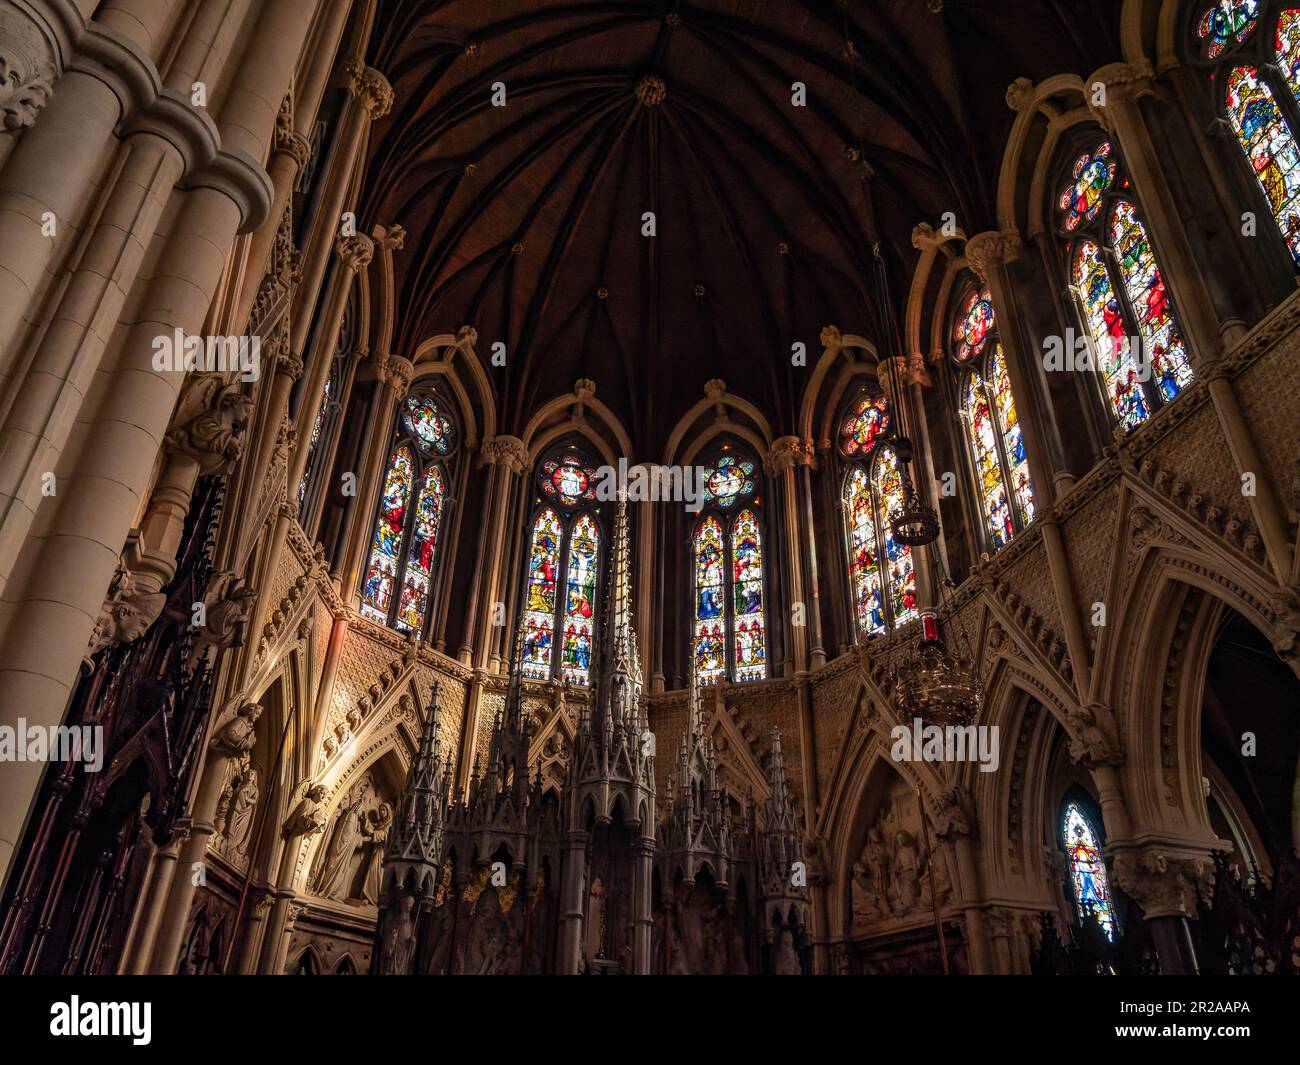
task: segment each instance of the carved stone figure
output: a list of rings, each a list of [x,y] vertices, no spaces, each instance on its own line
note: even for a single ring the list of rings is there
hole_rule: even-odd
[[[352,786],[340,804],[315,883],[315,891],[322,896],[342,901],[348,897],[354,855],[361,843],[364,827],[362,807],[369,793],[370,783],[368,779],[363,779]]]
[[[1099,703],[1084,707],[1071,708],[1067,713],[1067,723],[1070,734],[1070,754],[1073,761],[1097,765],[1118,765],[1124,760],[1119,746],[1118,729],[1110,711]]]
[[[382,870],[384,850],[393,815],[391,805],[382,801],[377,808],[371,811],[369,818],[370,824],[366,831],[369,845],[362,885],[362,897],[371,904],[378,905],[382,881]]]
[[[138,587],[129,571],[119,567],[113,589],[105,600],[85,653],[84,662],[88,667],[92,657],[100,651],[119,644],[130,643],[142,636],[161,614],[167,598],[164,592],[150,592]]]
[[[242,858],[246,857],[251,839],[255,809],[260,797],[257,768],[250,766],[239,779],[234,791],[225,832],[225,838],[227,853]]]
[[[896,833],[893,860],[893,889],[900,909],[905,912],[910,912],[920,901],[920,881],[922,860],[911,833],[905,830],[900,830]]]
[[[283,824],[282,829],[285,836],[290,839],[301,836],[313,835],[323,831],[326,821],[323,802],[328,790],[320,784],[309,787]]]
[[[868,832],[868,836],[858,860],[853,866],[853,882],[851,886],[851,897],[853,916],[855,926],[869,922],[889,913],[889,905],[887,895],[888,859],[879,828],[873,826]]]

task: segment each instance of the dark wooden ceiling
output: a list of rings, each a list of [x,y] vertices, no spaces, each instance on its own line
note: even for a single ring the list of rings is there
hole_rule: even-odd
[[[921,0],[704,0],[652,2],[514,0],[385,0],[370,61],[393,82],[397,102],[372,139],[363,209],[369,221],[402,223],[408,237],[398,262],[399,314],[395,351],[407,351],[429,334],[474,325],[485,361],[494,342],[507,344],[507,369],[489,368],[500,392],[504,431],[517,431],[535,406],[587,376],[627,423],[639,448],[658,449],[672,424],[714,376],[764,409],[781,432],[790,430],[805,372],[790,366],[791,344],[802,341],[815,360],[821,326],[831,323],[891,345],[872,248],[879,242],[893,303],[905,298],[913,224],[953,211],[968,234],[993,226],[997,168],[1012,116],[1003,97],[1011,80],[1068,71],[1084,74],[1117,57],[1118,0],[945,0],[937,12]],[[792,83],[806,84],[807,107],[792,107]],[[645,211],[655,212],[657,236],[641,236]],[[493,84],[505,85],[507,106],[492,106]],[[647,95],[648,77],[662,81],[662,100]]]

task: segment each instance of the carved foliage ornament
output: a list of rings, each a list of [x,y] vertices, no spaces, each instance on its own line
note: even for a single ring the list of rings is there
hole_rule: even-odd
[[[15,131],[33,125],[39,112],[49,100],[56,72],[49,58],[49,49],[37,28],[30,20],[11,10],[0,10],[0,121],[5,131]]]

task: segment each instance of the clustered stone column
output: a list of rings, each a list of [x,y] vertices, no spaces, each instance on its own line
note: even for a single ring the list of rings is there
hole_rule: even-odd
[[[16,356],[5,368],[10,376],[31,356],[7,423],[4,451],[17,459],[0,477],[0,580],[5,578],[0,613],[0,721],[11,726],[19,713],[32,725],[60,722],[108,585],[147,485],[185,375],[181,370],[161,372],[154,366],[156,338],[196,334],[205,322],[237,231],[258,225],[270,204],[271,185],[259,161],[265,158],[282,100],[318,5],[297,0],[269,0],[234,17],[253,18],[240,61],[226,72],[214,50],[210,71],[229,91],[208,97],[222,102],[214,123],[191,105],[157,107],[151,99],[121,111],[112,61],[89,64],[96,71],[59,80],[48,111],[15,148],[0,175],[0,268],[8,272],[0,309],[0,351]],[[0,873],[6,872],[43,767],[19,762],[6,773],[0,825]],[[32,348],[16,341],[57,263],[75,245],[81,254],[57,307],[40,316],[53,324]],[[135,85],[155,83],[135,32],[168,23],[162,4],[140,3],[140,23],[114,39],[121,68],[144,74]],[[112,144],[114,128],[127,131],[112,193],[90,190],[105,160],[86,145]],[[221,152],[221,167],[184,192],[175,188],[203,151]],[[106,207],[94,230],[83,234],[76,227],[91,200]],[[160,245],[145,259],[168,201],[176,203]],[[47,212],[52,212],[64,240],[54,242],[41,230]],[[39,489],[51,470],[59,473],[53,495]],[[131,293],[130,322],[113,329]],[[178,151],[177,142],[195,149],[192,157]],[[147,46],[162,44],[150,33]]]

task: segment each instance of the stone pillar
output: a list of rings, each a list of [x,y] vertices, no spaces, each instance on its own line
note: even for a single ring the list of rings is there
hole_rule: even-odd
[[[20,711],[30,724],[49,725],[61,720],[102,602],[153,467],[184,375],[158,372],[153,367],[153,341],[159,336],[200,331],[249,200],[229,181],[220,187],[200,186],[186,192],[163,247],[151,264],[152,278],[136,304],[112,371],[100,374],[92,397],[83,404],[73,441],[61,457],[71,473],[63,478],[56,498],[47,500],[0,602],[0,715],[8,724]],[[233,158],[262,159],[274,126],[275,108],[283,96],[316,5],[298,0],[267,0],[258,8],[257,21],[222,109],[221,145]],[[0,874],[6,874],[43,767],[28,763],[13,765],[5,777],[0,816]],[[60,136],[75,137],[75,121]],[[48,184],[51,170],[45,167],[40,179]],[[84,153],[84,137],[75,149]]]
[[[522,440],[513,436],[499,435],[483,442],[481,450],[484,463],[497,465],[498,469],[492,483],[493,499],[488,523],[485,528],[486,535],[483,580],[478,591],[476,609],[476,630],[472,638],[477,668],[487,668],[491,647],[491,630],[494,623],[495,604],[504,603],[508,560],[504,558],[508,515],[511,497],[518,476],[523,474],[528,464],[528,452]]]
[[[292,331],[296,352],[301,356],[312,319],[334,237],[340,234],[339,225],[358,156],[364,147],[364,137],[370,123],[386,115],[392,107],[393,93],[384,75],[355,58],[348,58],[341,64],[350,96],[343,110],[324,190],[310,233],[305,241],[302,282],[293,308]]]
[[[368,426],[368,438],[362,456],[362,469],[357,472],[359,490],[346,540],[340,555],[343,562],[339,569],[342,597],[355,607],[359,601],[359,583],[374,530],[373,521],[382,489],[381,481],[393,441],[392,420],[398,404],[406,395],[416,368],[408,359],[389,354],[379,354],[374,360],[380,380],[373,407],[373,415]]]
[[[189,833],[179,855],[181,877],[173,876],[171,889],[159,923],[149,971],[156,974],[175,974],[197,884],[189,871],[204,863],[209,843],[216,830],[215,817],[222,793],[238,766],[246,762],[257,741],[255,727],[263,709],[256,703],[234,701],[226,710],[218,722],[208,746],[209,757],[202,769],[199,784],[188,820]]]
[[[941,795],[938,813],[932,820],[935,839],[941,844],[951,844],[956,862],[962,909],[965,919],[971,970],[972,975],[989,974],[997,971],[993,963],[993,952],[985,919],[983,893],[973,840],[976,821],[971,797],[965,787],[953,786]]]
[[[1048,508],[1039,511],[1035,522],[1042,529],[1044,546],[1070,661],[1076,694],[1081,703],[1088,701],[1091,685],[1091,664],[1090,649],[1079,610],[1072,568],[1056,514]]]
[[[334,357],[337,336],[347,304],[348,297],[355,277],[371,263],[375,246],[369,237],[357,234],[337,239],[336,246],[340,261],[333,280],[325,308],[316,326],[314,347],[307,364],[307,370],[296,418],[296,442],[290,462],[286,490],[295,499],[305,471],[310,445],[311,429],[324,397],[324,391]]]
[[[563,865],[560,904],[560,928],[558,952],[558,974],[563,975],[575,975],[579,973],[583,939],[586,848],[589,835],[585,830],[569,830],[567,837]]]
[[[1027,344],[1029,335],[1023,324],[1009,265],[1020,257],[1021,238],[1016,230],[982,232],[967,240],[965,254],[972,269],[990,289],[999,326],[998,336],[1004,348],[1008,372],[1015,397],[1039,511],[1048,508],[1055,498],[1068,492],[1074,481],[1065,464],[1064,451],[1055,417],[1048,400],[1049,394],[1041,361]]]
[[[789,602],[769,604],[769,625],[773,622],[770,606],[775,605],[786,616],[783,622],[791,633],[795,674],[807,671],[809,666],[808,603],[805,594],[802,545],[812,532],[804,527],[799,507],[800,492],[796,470],[798,466],[812,465],[814,452],[813,443],[795,436],[784,436],[773,441],[768,455],[767,470],[775,485],[779,485],[781,545]],[[802,623],[794,624],[796,618]],[[794,613],[797,606],[800,614]]]
[[[1199,967],[1187,922],[1195,918],[1199,891],[1211,874],[1213,866],[1207,855],[1172,849],[1126,847],[1116,849],[1112,867],[1116,882],[1141,908],[1152,934],[1163,975],[1199,975]]]
[[[153,953],[158,930],[162,922],[165,904],[170,895],[177,871],[179,856],[188,838],[188,830],[177,830],[167,845],[155,851],[151,859],[152,868],[144,898],[136,917],[137,925],[134,937],[121,970],[123,974],[138,975],[147,973]]]
[[[277,872],[270,892],[271,906],[262,940],[257,972],[264,974],[282,973],[294,914],[296,894],[293,887],[298,861],[304,840],[324,830],[326,819],[323,804],[326,792],[325,786],[308,784],[304,796],[282,824],[281,833],[282,844]]]
[[[633,975],[649,975],[652,964],[651,949],[653,922],[651,910],[652,877],[656,841],[652,835],[640,835],[634,843],[635,865],[634,873],[635,883],[634,897],[635,909],[633,920]]]

